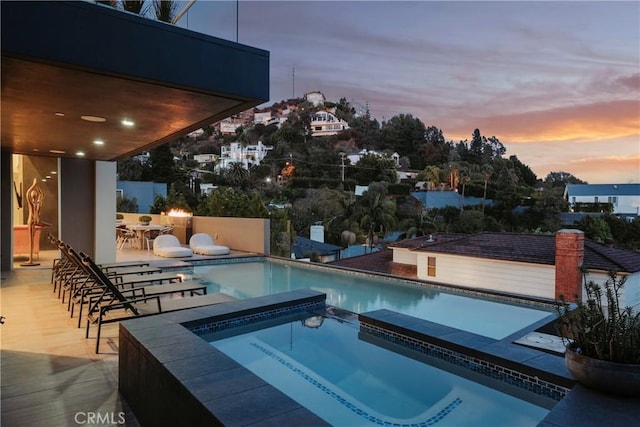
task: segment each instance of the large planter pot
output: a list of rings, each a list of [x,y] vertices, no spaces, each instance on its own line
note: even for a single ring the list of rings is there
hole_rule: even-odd
[[[636,364],[626,364],[618,363],[596,359],[584,356],[575,352],[573,346],[568,346],[566,350],[565,357],[566,365],[569,371],[578,382],[592,389],[606,393],[627,396],[640,396],[640,365]]]

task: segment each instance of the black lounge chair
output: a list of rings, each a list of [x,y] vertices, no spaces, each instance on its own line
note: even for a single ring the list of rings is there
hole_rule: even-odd
[[[174,311],[211,305],[234,300],[235,298],[221,293],[205,295],[198,295],[181,298],[162,298],[158,295],[133,297],[129,297],[119,289],[90,257],[81,253],[82,261],[97,282],[105,288],[105,294],[92,300],[87,311],[86,338],[89,338],[89,329],[92,324],[98,326],[96,341],[96,353],[99,353],[99,348],[102,325],[128,319],[152,315]]]

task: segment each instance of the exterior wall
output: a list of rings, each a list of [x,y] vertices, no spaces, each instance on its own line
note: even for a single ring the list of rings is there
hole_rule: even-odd
[[[235,250],[270,255],[270,220],[261,218],[244,218],[222,217],[193,217],[193,233],[206,233],[212,236],[215,240],[216,244],[227,246]]]
[[[628,307],[634,307],[634,312],[636,313],[640,312],[640,271],[629,275],[626,283],[623,289],[625,295],[623,306]]]
[[[412,251],[407,249],[397,248],[392,249],[393,255],[393,262],[398,263],[410,265],[417,265],[418,252]]]
[[[627,280],[620,293],[619,303],[621,308],[634,307],[634,312],[636,313],[640,312],[640,272],[638,272],[627,275]],[[608,279],[609,277],[607,272],[599,272],[589,271],[586,280],[591,281],[599,285],[604,289],[604,284]],[[603,295],[602,301],[606,306],[606,296]],[[586,293],[583,292],[582,299],[584,302],[586,299]]]
[[[574,203],[612,203],[613,207],[613,214],[633,214],[638,215],[640,204],[640,195],[628,196],[630,195],[613,195],[601,194],[603,195],[575,196],[570,196],[569,201],[572,207]],[[612,198],[616,197],[614,202]]]
[[[130,199],[136,198],[139,214],[147,214],[154,202],[156,194],[158,194],[166,198],[167,194],[167,183],[157,183],[146,181],[117,181],[116,188],[123,190],[124,196]]]
[[[422,251],[417,254],[417,275],[419,279],[445,284],[463,286],[467,287],[549,299],[554,299],[554,266],[550,265],[524,263],[476,258]],[[427,263],[428,257],[436,257],[436,277],[427,276]],[[396,250],[394,250],[394,259]]]

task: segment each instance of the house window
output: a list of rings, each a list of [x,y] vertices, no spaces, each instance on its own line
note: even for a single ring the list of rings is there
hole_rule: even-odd
[[[609,196],[608,201],[609,203],[613,205],[617,205],[617,196]]]
[[[428,257],[427,270],[427,275],[430,277],[435,277],[436,275],[436,258],[434,257]]]
[[[598,197],[599,196],[595,196],[594,199],[594,203],[598,203],[599,202]]]

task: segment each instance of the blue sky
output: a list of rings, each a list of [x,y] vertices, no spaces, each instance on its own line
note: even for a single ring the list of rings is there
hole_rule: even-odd
[[[379,122],[401,113],[417,116],[425,125],[441,128],[447,140],[469,140],[476,127],[484,136],[497,136],[507,149],[507,155],[516,155],[542,179],[551,171],[565,170],[591,183],[640,182],[640,2],[572,2],[392,1],[257,1],[197,1],[177,25],[228,40],[236,41],[236,8],[238,11],[238,42],[270,51],[271,71],[271,103],[319,90],[332,102],[344,97],[352,103],[367,104]],[[295,93],[292,71],[295,67]]]

